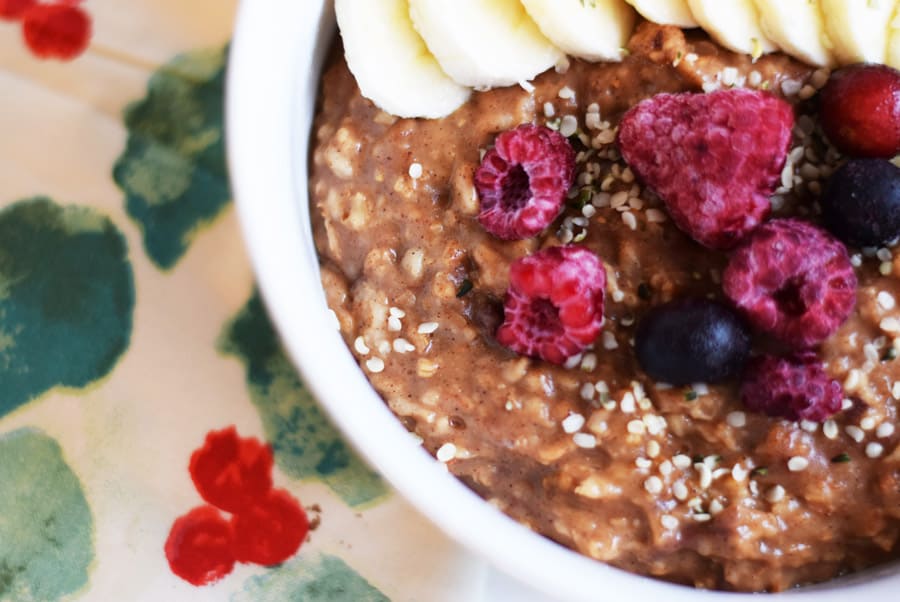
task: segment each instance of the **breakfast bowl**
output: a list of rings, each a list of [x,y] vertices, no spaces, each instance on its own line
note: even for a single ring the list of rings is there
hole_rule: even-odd
[[[670,600],[725,600],[745,595],[702,590],[653,579],[603,564],[557,543],[516,522],[449,473],[444,463],[435,460],[399,421],[373,387],[339,331],[324,295],[309,203],[310,144],[314,139],[313,123],[324,65],[337,33],[332,3],[325,0],[289,3],[271,0],[245,0],[241,6],[229,64],[227,115],[228,152],[237,209],[261,292],[286,348],[308,387],[341,431],[369,463],[393,485],[395,489],[443,531],[505,573],[559,600],[601,600],[624,596],[646,599],[661,597]],[[894,565],[884,565],[821,584],[790,590],[790,596],[828,601],[861,594],[873,600],[893,600],[900,587],[900,570]]]

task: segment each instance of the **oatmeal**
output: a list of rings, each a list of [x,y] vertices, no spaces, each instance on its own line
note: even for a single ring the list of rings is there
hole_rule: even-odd
[[[321,259],[323,285],[347,343],[387,405],[447,468],[492,504],[539,533],[588,556],[630,571],[701,587],[748,591],[773,591],[827,579],[897,557],[900,518],[900,435],[895,429],[900,392],[900,307],[900,260],[891,248],[849,249],[858,284],[855,311],[818,352],[829,376],[844,384],[840,412],[822,422],[784,420],[751,411],[741,403],[737,384],[674,386],[648,378],[637,361],[634,342],[637,327],[652,308],[683,297],[723,299],[722,277],[729,255],[702,247],[676,227],[661,201],[643,186],[616,148],[616,130],[622,115],[640,101],[662,92],[707,91],[739,87],[772,91],[798,107],[791,148],[772,203],[775,217],[816,218],[816,202],[840,158],[819,133],[809,102],[829,76],[778,54],[754,59],[724,51],[701,35],[645,23],[637,29],[623,62],[591,64],[576,60],[546,72],[530,85],[476,93],[454,114],[439,120],[396,119],[364,100],[338,52],[324,76],[311,170],[314,234]],[[559,365],[514,354],[496,342],[512,262],[544,249],[574,243],[592,250],[606,265],[605,322],[593,345]],[[472,178],[498,134],[525,123],[548,125],[571,140],[577,152],[575,182],[562,215],[538,237],[505,242],[487,233],[478,223],[479,199]]]

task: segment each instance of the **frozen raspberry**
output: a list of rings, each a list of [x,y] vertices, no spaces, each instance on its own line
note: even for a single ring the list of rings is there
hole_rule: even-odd
[[[878,157],[890,159],[900,152],[900,71],[884,65],[858,64],[840,69],[833,74],[821,94],[820,115],[823,128],[829,139],[843,152],[856,157]]]
[[[581,352],[594,341],[602,328],[606,274],[602,261],[592,252],[583,247],[567,246],[548,248],[513,263],[510,269],[510,286],[506,296],[504,322],[497,331],[496,338],[501,344],[518,353],[543,359],[556,364],[562,364],[570,357]]]
[[[792,219],[773,220],[759,227],[733,254],[723,276],[723,286],[726,296],[742,310],[752,324],[789,345],[799,348],[813,347],[834,333],[849,316],[855,305],[857,280],[844,245],[823,230],[808,223]]]
[[[676,225],[701,244],[714,249],[730,249],[765,219],[771,210],[769,198],[777,186],[785,162],[794,120],[793,110],[789,104],[767,93],[738,89],[704,94],[660,94],[637,105],[624,116],[619,128],[618,145],[623,157],[648,187],[654,190],[665,203]]]
[[[822,364],[813,353],[805,353],[788,359],[765,356],[753,359],[746,369],[741,389],[741,398],[746,408],[772,416],[782,417],[792,420],[806,420],[821,422],[829,418],[842,408],[843,390],[841,384],[827,375]]]
[[[487,231],[504,240],[519,240],[535,236],[547,227],[559,214],[574,178],[575,166],[575,153],[568,141],[559,133],[542,126],[524,124],[497,136],[494,148],[486,153],[474,179],[481,203],[479,221]]]

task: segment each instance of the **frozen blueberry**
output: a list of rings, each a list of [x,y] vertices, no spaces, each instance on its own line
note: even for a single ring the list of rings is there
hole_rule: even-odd
[[[732,310],[722,304],[711,301],[696,299],[683,299],[654,308],[641,322],[636,332],[635,345],[638,361],[645,372],[658,381],[680,386],[697,382],[715,383],[737,376],[741,371],[750,353],[750,337],[742,322]]]
[[[880,159],[856,159],[846,163],[833,175],[821,200],[825,225],[835,235],[846,243],[861,247],[883,245],[900,237],[900,169],[888,160]]]

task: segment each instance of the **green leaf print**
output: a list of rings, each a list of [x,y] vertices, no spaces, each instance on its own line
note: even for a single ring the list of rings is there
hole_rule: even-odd
[[[150,79],[146,97],[128,108],[125,113],[125,123],[129,133],[126,149],[114,166],[113,175],[115,181],[126,194],[126,211],[142,227],[146,252],[161,269],[172,268],[186,251],[200,228],[214,219],[231,199],[225,161],[223,122],[223,96],[227,48],[191,52],[177,57],[157,71]]]
[[[301,556],[296,560],[270,571],[266,574],[248,579],[243,591],[232,596],[232,602],[278,602],[288,600],[308,602],[390,602],[388,598],[369,583],[339,558],[324,554],[312,559]]]
[[[92,209],[84,207],[63,207],[46,198],[36,198],[12,204],[0,211],[0,384],[0,417],[56,386],[82,387],[108,374],[130,342],[135,294],[132,271],[124,237],[108,218]]]
[[[298,479],[313,479],[323,481],[350,506],[360,506],[382,498],[389,492],[383,481],[355,456],[328,421],[306,388],[299,379],[295,369],[283,351],[258,294],[254,294],[242,311],[225,329],[219,343],[220,350],[238,357],[245,363],[251,399],[261,415],[267,438],[271,444],[279,467],[287,474]]]
[[[21,429],[0,437],[0,568],[0,601],[32,602],[57,600],[84,587],[88,581],[88,571],[94,557],[92,537],[93,520],[79,481],[64,460],[60,447],[54,440],[37,430]]]

